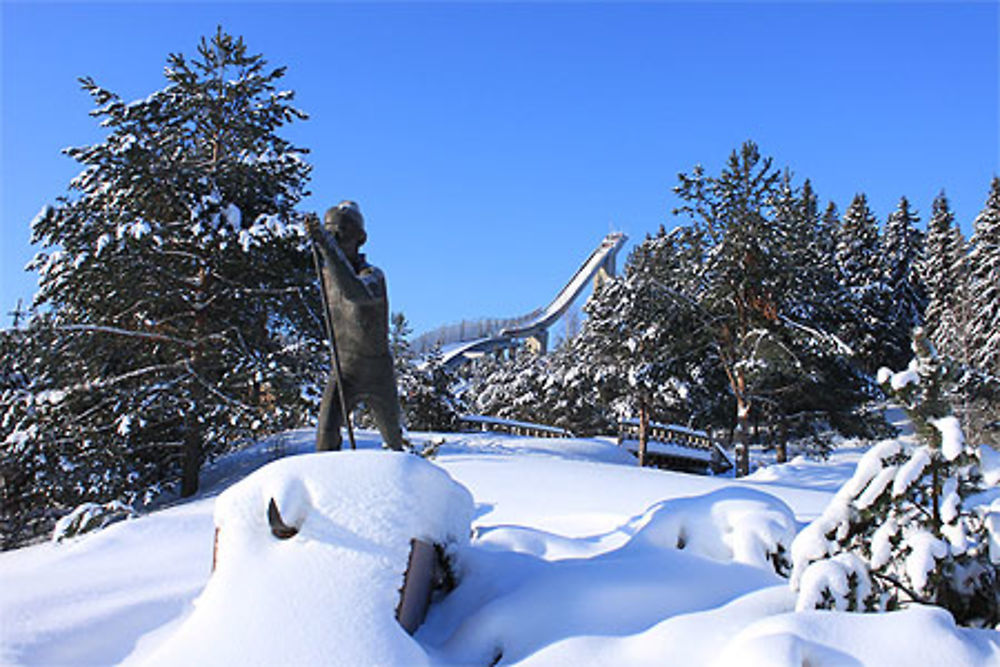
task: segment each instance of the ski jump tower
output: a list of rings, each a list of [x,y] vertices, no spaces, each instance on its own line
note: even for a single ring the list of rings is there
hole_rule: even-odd
[[[548,329],[559,320],[592,280],[595,291],[606,279],[616,274],[616,256],[628,238],[622,232],[613,232],[605,237],[600,244],[583,263],[547,307],[536,316],[517,326],[505,329],[496,335],[462,343],[445,353],[443,361],[448,366],[456,366],[467,360],[488,352],[516,347],[523,341],[537,353],[544,354],[548,346]]]

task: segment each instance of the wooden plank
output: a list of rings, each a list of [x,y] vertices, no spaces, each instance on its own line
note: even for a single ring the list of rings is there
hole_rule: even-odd
[[[412,636],[425,619],[430,602],[438,567],[438,554],[434,545],[418,539],[412,539],[410,554],[402,588],[400,592],[400,601],[396,611],[396,617],[401,626]]]

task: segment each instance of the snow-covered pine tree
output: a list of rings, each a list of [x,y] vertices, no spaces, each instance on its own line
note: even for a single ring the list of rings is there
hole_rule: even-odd
[[[704,326],[694,326],[689,318],[697,312],[684,294],[674,288],[671,273],[683,259],[686,229],[669,235],[662,229],[657,236],[648,238],[631,252],[623,275],[605,283],[584,306],[587,316],[581,331],[567,346],[565,358],[575,360],[577,367],[588,376],[597,390],[601,403],[610,407],[617,418],[634,417],[643,425],[651,420],[672,421],[681,416],[686,420],[691,411],[687,409],[687,387],[684,381],[697,357],[689,353],[706,330]],[[641,427],[639,450],[640,465],[644,464],[647,431]],[[676,336],[678,331],[689,332],[687,336]]]
[[[890,367],[902,367],[910,357],[910,337],[913,329],[922,325],[927,301],[926,288],[917,269],[922,260],[924,243],[923,234],[916,228],[920,217],[912,210],[906,197],[902,197],[897,207],[887,219],[881,242],[884,279],[888,292],[889,304],[888,319],[891,324],[888,331],[888,338],[883,342],[881,363]]]
[[[926,236],[925,249],[919,268],[922,279],[927,288],[928,298],[924,328],[930,341],[943,354],[962,362],[966,346],[961,341],[966,337],[959,313],[959,300],[965,284],[963,242],[947,197],[943,191],[934,200]]]
[[[817,236],[814,195],[807,191],[805,199],[771,167],[771,160],[762,158],[756,146],[750,141],[733,154],[719,177],[707,177],[699,166],[691,175],[680,175],[681,184],[674,189],[686,204],[676,211],[691,216],[700,257],[687,268],[697,279],[688,296],[701,312],[699,321],[709,323],[711,346],[704,353],[728,379],[730,394],[735,398],[737,466],[738,474],[748,471],[747,434],[750,419],[766,407],[771,415],[783,414],[790,406],[782,406],[782,397],[801,394],[803,381],[811,382],[823,375],[813,372],[821,364],[843,365],[842,358],[851,351],[832,331],[823,328],[838,319],[831,313],[842,311],[834,280],[827,277],[816,283],[802,279],[814,257],[825,261],[829,240]],[[854,393],[859,381],[848,373],[839,373]],[[803,415],[802,406],[791,408]],[[812,319],[822,309],[826,315]]]
[[[37,363],[39,349],[44,349],[50,341],[36,337],[37,330],[30,325],[24,329],[0,330],[0,462],[0,550],[12,548],[39,531],[39,525],[55,518],[46,503],[32,494],[26,494],[21,490],[31,488],[40,496],[45,496],[35,478],[44,476],[45,461],[38,452],[32,452],[26,446],[28,423],[36,409],[33,388],[35,384],[45,384],[38,375],[47,371]],[[14,433],[21,433],[17,438],[12,437]]]
[[[832,608],[853,611],[895,609],[911,603],[937,604],[949,610],[960,624],[993,626],[1000,622],[1000,580],[996,564],[1000,554],[991,552],[990,526],[1000,525],[984,508],[971,506],[970,497],[981,489],[980,453],[965,441],[963,434],[944,397],[952,373],[930,345],[919,328],[912,337],[915,357],[907,370],[897,373],[878,371],[884,390],[904,408],[916,428],[918,443],[897,439],[885,440],[872,447],[859,462],[852,478],[840,489],[822,515],[799,533],[792,545],[793,570],[790,584],[798,593],[797,609]]]
[[[973,366],[994,377],[1000,378],[1000,177],[994,177],[985,206],[976,219],[968,255],[969,277],[969,288],[972,300],[972,316],[970,324],[970,332]]]
[[[577,325],[581,328],[549,357],[547,365],[547,377],[542,389],[541,403],[544,414],[544,423],[565,429],[580,436],[591,436],[601,433],[612,433],[617,426],[613,411],[601,400],[598,387],[592,379],[590,361],[575,354],[572,345],[582,332],[583,320]]]
[[[881,262],[878,224],[868,205],[866,194],[859,193],[854,198],[836,231],[836,243],[835,258],[841,284],[847,289],[854,316],[845,324],[840,335],[855,352],[855,360],[865,372],[873,375],[880,366],[883,353],[882,345],[888,337],[891,326],[888,317],[890,302]]]
[[[464,403],[455,395],[455,388],[458,382],[457,375],[444,364],[442,351],[440,345],[435,345],[423,357],[413,376],[402,399],[404,413],[409,428],[426,431],[454,431],[459,418],[465,410]]]
[[[712,323],[714,346],[720,364],[729,380],[731,394],[735,401],[737,474],[747,474],[749,467],[748,433],[756,381],[766,375],[768,363],[759,353],[766,348],[780,355],[780,345],[771,346],[773,330],[779,325],[784,296],[780,289],[789,282],[787,271],[790,266],[780,249],[786,244],[784,226],[773,222],[781,174],[772,167],[772,159],[763,157],[756,144],[748,141],[731,154],[726,166],[717,177],[706,176],[699,166],[689,175],[679,174],[680,184],[673,189],[684,204],[674,212],[688,214],[701,239],[705,253],[698,271],[703,278],[697,301]]]
[[[483,368],[463,395],[472,412],[480,415],[540,423],[545,423],[545,416],[540,407],[540,399],[547,376],[548,359],[522,347],[513,351],[512,358],[496,361],[486,358],[480,360]]]
[[[30,425],[25,445],[80,471],[107,471],[87,484],[68,476],[56,502],[65,508],[86,500],[139,500],[147,490],[179,481],[182,495],[197,491],[199,468],[206,459],[263,434],[301,424],[315,409],[303,387],[321,388],[324,363],[318,297],[294,206],[303,197],[310,168],[299,150],[276,133],[286,123],[307,117],[291,105],[293,93],[276,88],[285,68],[268,69],[263,56],[250,54],[242,40],[220,30],[210,39],[203,39],[193,60],[176,53],[168,57],[167,87],[130,104],[86,78],[81,82],[98,106],[92,113],[109,133],[101,143],[65,151],[85,167],[55,207],[46,207],[33,223],[34,241],[47,247],[32,263],[41,280],[36,302],[53,310],[52,326],[76,354],[87,353],[66,385],[47,387],[61,397],[44,418]],[[56,357],[51,363],[72,364],[71,357]]]
[[[936,348],[955,361],[962,372],[952,391],[951,399],[966,434],[977,441],[1000,445],[1000,430],[995,427],[996,416],[1000,410],[1000,378],[990,374],[974,363],[978,348],[974,346],[972,331],[976,310],[976,294],[971,284],[968,245],[955,222],[943,192],[934,202],[934,213],[928,227],[926,256],[921,268],[928,286],[929,302],[926,313],[928,337]]]
[[[393,313],[390,319],[390,348],[393,355],[401,407],[407,427],[416,430],[451,431],[456,427],[458,419],[465,410],[464,402],[454,393],[459,380],[456,373],[444,365],[440,344],[435,344],[421,357],[414,353],[409,339],[411,329],[403,313]]]
[[[808,179],[799,190],[792,186],[790,175],[786,171],[775,200],[775,224],[785,229],[782,253],[789,268],[783,272],[787,280],[780,288],[784,312],[780,327],[774,328],[772,346],[780,353],[770,355],[769,372],[757,381],[756,395],[761,416],[767,419],[778,462],[786,460],[786,443],[791,438],[806,440],[810,453],[824,456],[829,449],[831,429],[845,435],[869,435],[875,426],[856,414],[856,407],[866,400],[872,387],[852,367],[849,347],[826,332],[836,331],[853,316],[848,293],[839,282],[834,262],[833,218],[819,215],[815,193]]]

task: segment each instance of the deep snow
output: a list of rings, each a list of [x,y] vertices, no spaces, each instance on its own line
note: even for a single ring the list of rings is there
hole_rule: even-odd
[[[844,445],[827,463],[796,459],[786,465],[766,467],[741,481],[637,468],[629,454],[603,440],[544,440],[485,434],[447,434],[433,466],[385,452],[323,454],[319,465],[305,466],[313,457],[286,458],[220,496],[221,492],[269,461],[309,451],[313,434],[302,430],[266,442],[216,463],[205,471],[201,496],[81,537],[0,554],[0,663],[32,665],[142,663],[158,656],[166,664],[231,660],[275,664],[267,640],[295,642],[297,662],[343,662],[462,664],[691,664],[789,665],[1000,664],[1000,639],[995,631],[956,628],[947,612],[922,606],[884,615],[795,610],[795,596],[775,570],[773,552],[824,510],[838,488],[850,477],[863,451]],[[431,474],[430,512],[443,518],[434,530],[445,533],[461,521],[462,490],[471,492],[471,542],[457,546],[460,586],[430,609],[427,621],[412,639],[390,624],[357,625],[372,609],[365,598],[384,599],[393,579],[356,556],[367,548],[336,535],[348,519],[407,492],[407,473],[425,468],[448,474]],[[276,545],[263,524],[237,547],[220,545],[220,561],[230,558],[238,575],[211,574],[215,524],[266,490],[275,492],[288,521],[304,521],[307,506],[324,506],[323,543],[312,543],[306,534]],[[352,524],[374,541],[405,536],[434,521],[427,515],[410,525],[391,512],[370,525]],[[259,609],[262,592],[249,589],[256,577],[282,581],[298,592]],[[315,468],[316,479],[340,479],[340,500],[310,505],[313,499],[339,493],[302,480],[302,467]],[[364,458],[398,468],[390,475],[374,475]],[[364,653],[330,654],[339,637]],[[375,434],[360,433],[361,448],[376,448]],[[354,466],[348,481],[324,469]],[[384,564],[398,570],[398,540]],[[376,478],[383,489],[367,496]]]

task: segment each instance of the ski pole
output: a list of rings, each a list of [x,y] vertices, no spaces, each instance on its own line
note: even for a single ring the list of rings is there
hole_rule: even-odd
[[[356,444],[350,417],[347,408],[343,387],[341,367],[334,331],[330,317],[328,296],[321,268],[321,262],[319,252],[314,239],[311,244],[314,265],[319,283],[322,301],[325,327],[329,342],[338,395],[344,421],[347,428],[348,436],[352,451],[356,449]]]

